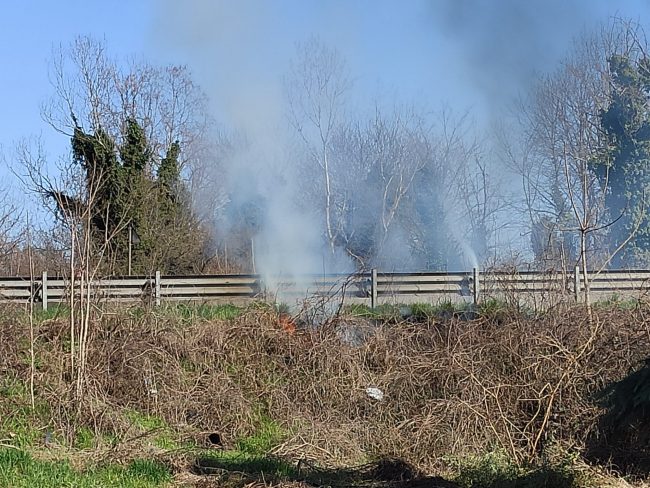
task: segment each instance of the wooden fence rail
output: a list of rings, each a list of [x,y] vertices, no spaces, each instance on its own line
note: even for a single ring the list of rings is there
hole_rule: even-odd
[[[454,273],[387,273],[374,271],[349,275],[328,275],[292,277],[278,276],[264,280],[261,275],[231,275],[163,276],[158,272],[154,275],[99,279],[84,286],[84,293],[90,292],[93,300],[113,302],[146,302],[157,305],[166,302],[192,301],[197,302],[237,302],[258,299],[289,301],[305,299],[309,297],[343,297],[347,302],[366,303],[373,307],[382,303],[464,301],[478,303],[481,299],[498,298],[511,298],[531,301],[535,303],[581,299],[582,278],[577,268],[571,272],[503,271],[473,271]],[[67,302],[72,291],[71,280],[59,277],[50,277],[44,272],[39,278],[17,277],[0,278],[0,302],[28,303],[32,300],[41,304],[44,310],[50,304]],[[596,300],[613,296],[643,298],[650,290],[650,270],[620,270],[589,274],[590,290]],[[74,294],[80,294],[80,283],[75,281]]]

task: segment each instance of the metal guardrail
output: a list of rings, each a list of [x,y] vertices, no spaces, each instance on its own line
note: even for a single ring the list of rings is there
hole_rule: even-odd
[[[82,292],[79,281],[75,281],[74,294],[90,294],[93,300],[113,302],[144,302],[159,305],[163,302],[193,301],[198,302],[227,302],[265,299],[289,301],[309,297],[344,297],[347,301],[366,303],[373,307],[381,303],[460,301],[472,301],[476,303],[482,298],[517,296],[535,301],[554,300],[580,300],[582,288],[580,272],[577,268],[572,272],[503,271],[473,271],[454,273],[387,273],[374,271],[349,275],[327,275],[294,277],[278,276],[265,279],[259,275],[230,275],[162,276],[158,271],[153,277],[137,276],[101,279],[86,283]],[[27,303],[31,300],[41,303],[44,310],[49,304],[67,302],[73,289],[71,280],[59,277],[48,277],[46,272],[37,278],[15,277],[0,278],[0,302]],[[590,274],[590,290],[596,299],[616,295],[623,297],[640,297],[650,291],[650,270],[621,270]]]

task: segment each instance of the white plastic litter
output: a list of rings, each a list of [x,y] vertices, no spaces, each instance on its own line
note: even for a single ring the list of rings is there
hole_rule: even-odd
[[[383,400],[384,396],[384,395],[383,391],[378,388],[374,387],[367,387],[365,391],[368,396],[378,401],[379,401]]]

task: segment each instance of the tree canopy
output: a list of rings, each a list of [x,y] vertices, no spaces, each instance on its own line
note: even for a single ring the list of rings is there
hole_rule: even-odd
[[[157,270],[167,273],[185,273],[196,271],[202,262],[201,239],[187,239],[190,229],[196,236],[198,225],[188,202],[184,197],[184,187],[179,166],[180,145],[177,141],[172,143],[158,164],[141,126],[135,119],[129,118],[125,125],[120,148],[100,126],[94,133],[87,133],[77,126],[71,139],[73,162],[82,170],[84,186],[77,196],[59,192],[49,195],[55,199],[61,213],[74,219],[86,212],[90,232],[95,246],[104,250],[108,272],[125,275],[128,265],[129,232],[135,232],[139,237],[137,246],[132,250],[132,267],[135,272],[148,274]],[[152,171],[157,165],[157,172]]]
[[[608,150],[603,159],[595,167],[602,185],[609,185],[610,190],[606,197],[607,205],[613,219],[620,219],[620,223],[612,234],[615,247],[630,236],[629,245],[618,262],[633,264],[647,264],[650,260],[650,220],[647,212],[650,201],[650,59],[644,56],[636,60],[629,55],[615,54],[608,59],[612,83],[612,92],[610,104],[601,114],[602,126],[607,135],[609,144]]]

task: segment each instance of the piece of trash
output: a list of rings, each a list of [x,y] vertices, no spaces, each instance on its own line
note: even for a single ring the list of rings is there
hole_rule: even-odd
[[[155,385],[154,385],[152,381],[149,377],[145,377],[144,380],[145,387],[147,388],[148,392],[148,394],[152,396],[156,396],[158,393]]]
[[[384,397],[384,393],[379,388],[373,387],[367,387],[365,391],[368,396],[378,401],[382,401]]]
[[[48,430],[47,430],[45,435],[44,442],[44,443],[46,447],[50,447],[52,445],[53,439],[53,435],[52,431]]]

